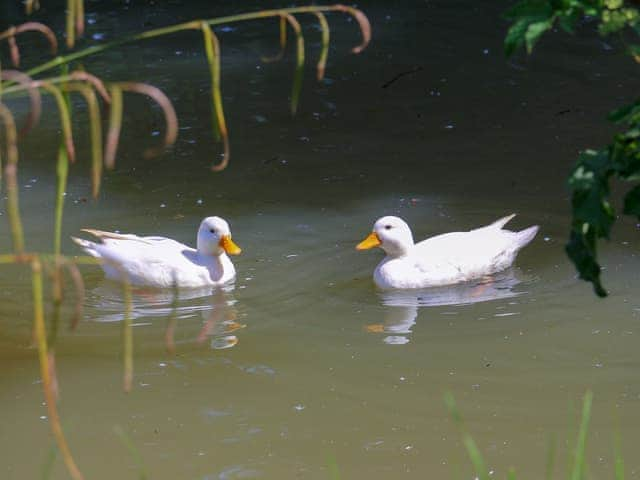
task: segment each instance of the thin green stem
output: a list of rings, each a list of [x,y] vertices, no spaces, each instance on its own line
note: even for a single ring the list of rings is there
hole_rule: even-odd
[[[57,57],[25,72],[31,76],[38,74],[64,64],[77,60],[124,45],[145,39],[149,39],[185,30],[201,29],[201,25],[203,21],[211,26],[258,19],[282,16],[288,14],[338,11],[350,14],[357,20],[361,28],[363,39],[362,44],[352,49],[356,53],[360,52],[369,42],[371,33],[369,24],[364,15],[359,10],[338,4],[327,6],[312,6],[267,10],[202,20],[193,21],[151,30],[94,46],[66,55]]]
[[[49,355],[47,349],[46,327],[44,321],[42,265],[39,258],[36,256],[32,262],[32,292],[34,308],[34,325],[38,350],[43,388],[49,416],[49,422],[58,447],[64,460],[70,475],[75,480],[81,480],[84,478],[77,466],[72,456],[63,432],[58,414],[49,363]]]
[[[61,252],[61,245],[62,225],[64,205],[65,195],[67,184],[69,165],[69,160],[64,146],[61,142],[58,149],[56,170],[57,172],[57,181],[54,224],[54,242],[53,253],[59,255]]]

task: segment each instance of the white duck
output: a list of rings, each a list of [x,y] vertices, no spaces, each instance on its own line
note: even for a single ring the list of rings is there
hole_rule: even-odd
[[[242,251],[232,240],[228,223],[219,216],[206,217],[201,223],[197,235],[197,250],[169,238],[155,236],[141,237],[131,234],[121,234],[90,229],[82,230],[99,238],[102,243],[97,243],[73,237],[72,240],[79,245],[90,255],[104,260],[102,267],[107,277],[119,281],[125,273],[132,285],[159,287],[196,287],[220,285],[232,281],[235,277],[235,268],[227,254],[237,255]]]
[[[516,233],[501,228],[516,215],[512,214],[483,227],[466,232],[456,232],[439,235],[414,244],[412,233],[406,222],[396,216],[385,216],[375,222],[372,233],[356,247],[359,251],[379,246],[386,252],[386,257],[379,263],[374,272],[374,280],[377,286],[384,289],[397,289],[420,288],[447,285],[467,281],[498,272],[509,267],[513,262],[519,250],[529,243],[535,236],[540,227],[532,226]]]

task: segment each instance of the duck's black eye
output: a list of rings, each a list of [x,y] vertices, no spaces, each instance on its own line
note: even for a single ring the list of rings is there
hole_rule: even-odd
[[[391,225],[387,225],[384,227],[386,230],[390,230],[392,227]]]
[[[212,233],[215,233],[215,231],[213,228],[209,230],[211,234]]]

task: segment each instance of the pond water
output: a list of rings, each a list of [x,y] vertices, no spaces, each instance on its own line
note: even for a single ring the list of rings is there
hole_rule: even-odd
[[[150,479],[336,478],[336,467],[342,478],[474,478],[458,428],[448,414],[442,397],[450,391],[496,478],[504,478],[510,466],[528,479],[544,476],[548,449],[557,446],[556,476],[567,470],[583,393],[591,389],[596,397],[587,453],[593,478],[613,477],[615,436],[620,434],[628,477],[637,478],[640,465],[633,448],[640,435],[640,384],[638,380],[640,322],[638,232],[635,223],[621,218],[612,240],[601,247],[609,298],[597,299],[588,285],[578,280],[563,251],[569,221],[566,176],[580,149],[605,145],[613,131],[605,119],[607,111],[633,98],[638,72],[618,45],[594,36],[588,25],[574,38],[558,33],[543,39],[535,55],[504,60],[501,42],[507,25],[499,18],[509,2],[487,6],[461,1],[362,3],[375,32],[370,47],[358,57],[347,53],[359,40],[356,25],[343,15],[331,15],[332,41],[326,80],[316,84],[312,66],[320,41],[309,16],[303,24],[310,49],[299,114],[292,120],[288,105],[293,67],[291,51],[281,63],[263,64],[259,58],[277,51],[277,23],[270,20],[218,28],[223,54],[223,93],[231,136],[232,159],[228,170],[214,175],[207,167],[221,158],[210,133],[207,70],[199,36],[184,33],[107,53],[85,62],[84,67],[111,80],[141,79],[161,87],[174,101],[181,121],[177,146],[159,159],[143,160],[143,149],[157,141],[163,123],[143,99],[130,98],[116,171],[106,174],[99,200],[90,200],[86,121],[80,112],[75,119],[80,161],[71,171],[64,225],[65,239],[85,227],[169,236],[193,244],[200,219],[213,214],[227,218],[243,255],[234,258],[239,277],[230,289],[173,292],[134,291],[134,388],[128,395],[122,391],[122,297],[118,286],[105,281],[99,268],[83,267],[87,290],[84,318],[74,333],[62,327],[56,346],[62,422],[76,460],[88,479],[137,478],[138,463],[116,432],[121,428],[134,446]],[[514,212],[513,229],[539,224],[542,228],[534,242],[523,250],[511,270],[473,284],[415,292],[380,293],[370,278],[382,252],[354,250],[378,216],[395,213],[411,223],[416,238],[477,227]],[[39,478],[53,448],[31,335],[30,278],[23,267],[2,267],[0,319],[0,424],[1,478]],[[57,122],[48,114],[21,152],[21,203],[29,249],[51,249]],[[88,34],[98,43],[130,31],[259,7],[255,2],[211,7],[209,2],[173,3],[149,8],[88,4]],[[59,457],[48,478],[68,478]],[[65,254],[80,253],[70,241],[64,240]],[[1,244],[10,246],[5,226]]]

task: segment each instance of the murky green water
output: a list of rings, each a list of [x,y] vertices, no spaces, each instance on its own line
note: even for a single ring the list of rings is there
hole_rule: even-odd
[[[175,100],[182,126],[175,150],[153,161],[142,160],[142,148],[153,143],[161,123],[142,99],[126,105],[127,124],[116,171],[107,175],[99,202],[90,201],[84,119],[76,119],[82,164],[72,167],[64,229],[67,236],[86,226],[169,236],[192,244],[201,217],[216,214],[228,219],[244,254],[234,259],[239,273],[234,289],[184,292],[173,313],[171,293],[135,292],[135,372],[133,392],[122,393],[121,322],[122,301],[118,287],[103,281],[99,269],[83,268],[88,288],[85,317],[75,334],[63,328],[56,347],[63,425],[80,468],[91,479],[136,478],[137,464],[113,429],[123,428],[135,446],[151,479],[330,478],[334,462],[344,478],[472,478],[472,472],[458,432],[444,408],[443,392],[451,391],[496,477],[503,477],[510,466],[529,479],[543,476],[548,446],[558,447],[557,473],[564,472],[582,395],[591,388],[596,396],[589,446],[589,466],[594,478],[612,478],[614,434],[621,433],[628,476],[635,479],[640,465],[633,449],[640,435],[638,236],[636,225],[624,221],[603,250],[609,299],[595,299],[588,286],[577,281],[562,249],[568,226],[565,178],[579,148],[604,144],[612,132],[604,120],[607,110],[631,98],[637,73],[619,50],[586,32],[575,38],[552,34],[533,57],[505,61],[500,47],[505,25],[498,20],[502,7],[447,1],[404,7],[381,2],[361,4],[374,25],[374,43],[358,58],[346,53],[358,39],[354,24],[334,14],[328,80],[315,85],[310,67],[298,118],[289,118],[287,100],[293,63],[261,64],[259,57],[277,50],[275,22],[240,25],[219,31],[223,49],[223,86],[232,146],[231,168],[220,174],[209,173],[208,166],[220,157],[208,129],[208,79],[199,37],[187,34],[110,53],[84,66],[111,79],[143,78],[161,87]],[[514,229],[540,223],[542,232],[519,256],[516,267],[485,283],[413,293],[380,294],[370,278],[381,252],[355,252],[354,247],[381,214],[399,214],[412,224],[416,238],[478,226],[515,211]],[[39,478],[52,447],[31,333],[30,281],[26,271],[13,266],[0,271],[2,306],[0,310],[0,442],[2,479]],[[30,249],[51,248],[56,122],[49,114],[21,155],[22,205]],[[204,4],[118,11],[118,20],[98,3],[89,34],[105,36],[197,16],[223,14]],[[309,58],[317,53],[318,33],[308,26]],[[50,478],[67,478],[59,458]],[[415,70],[384,87],[397,74]],[[64,251],[77,252],[69,240]]]

